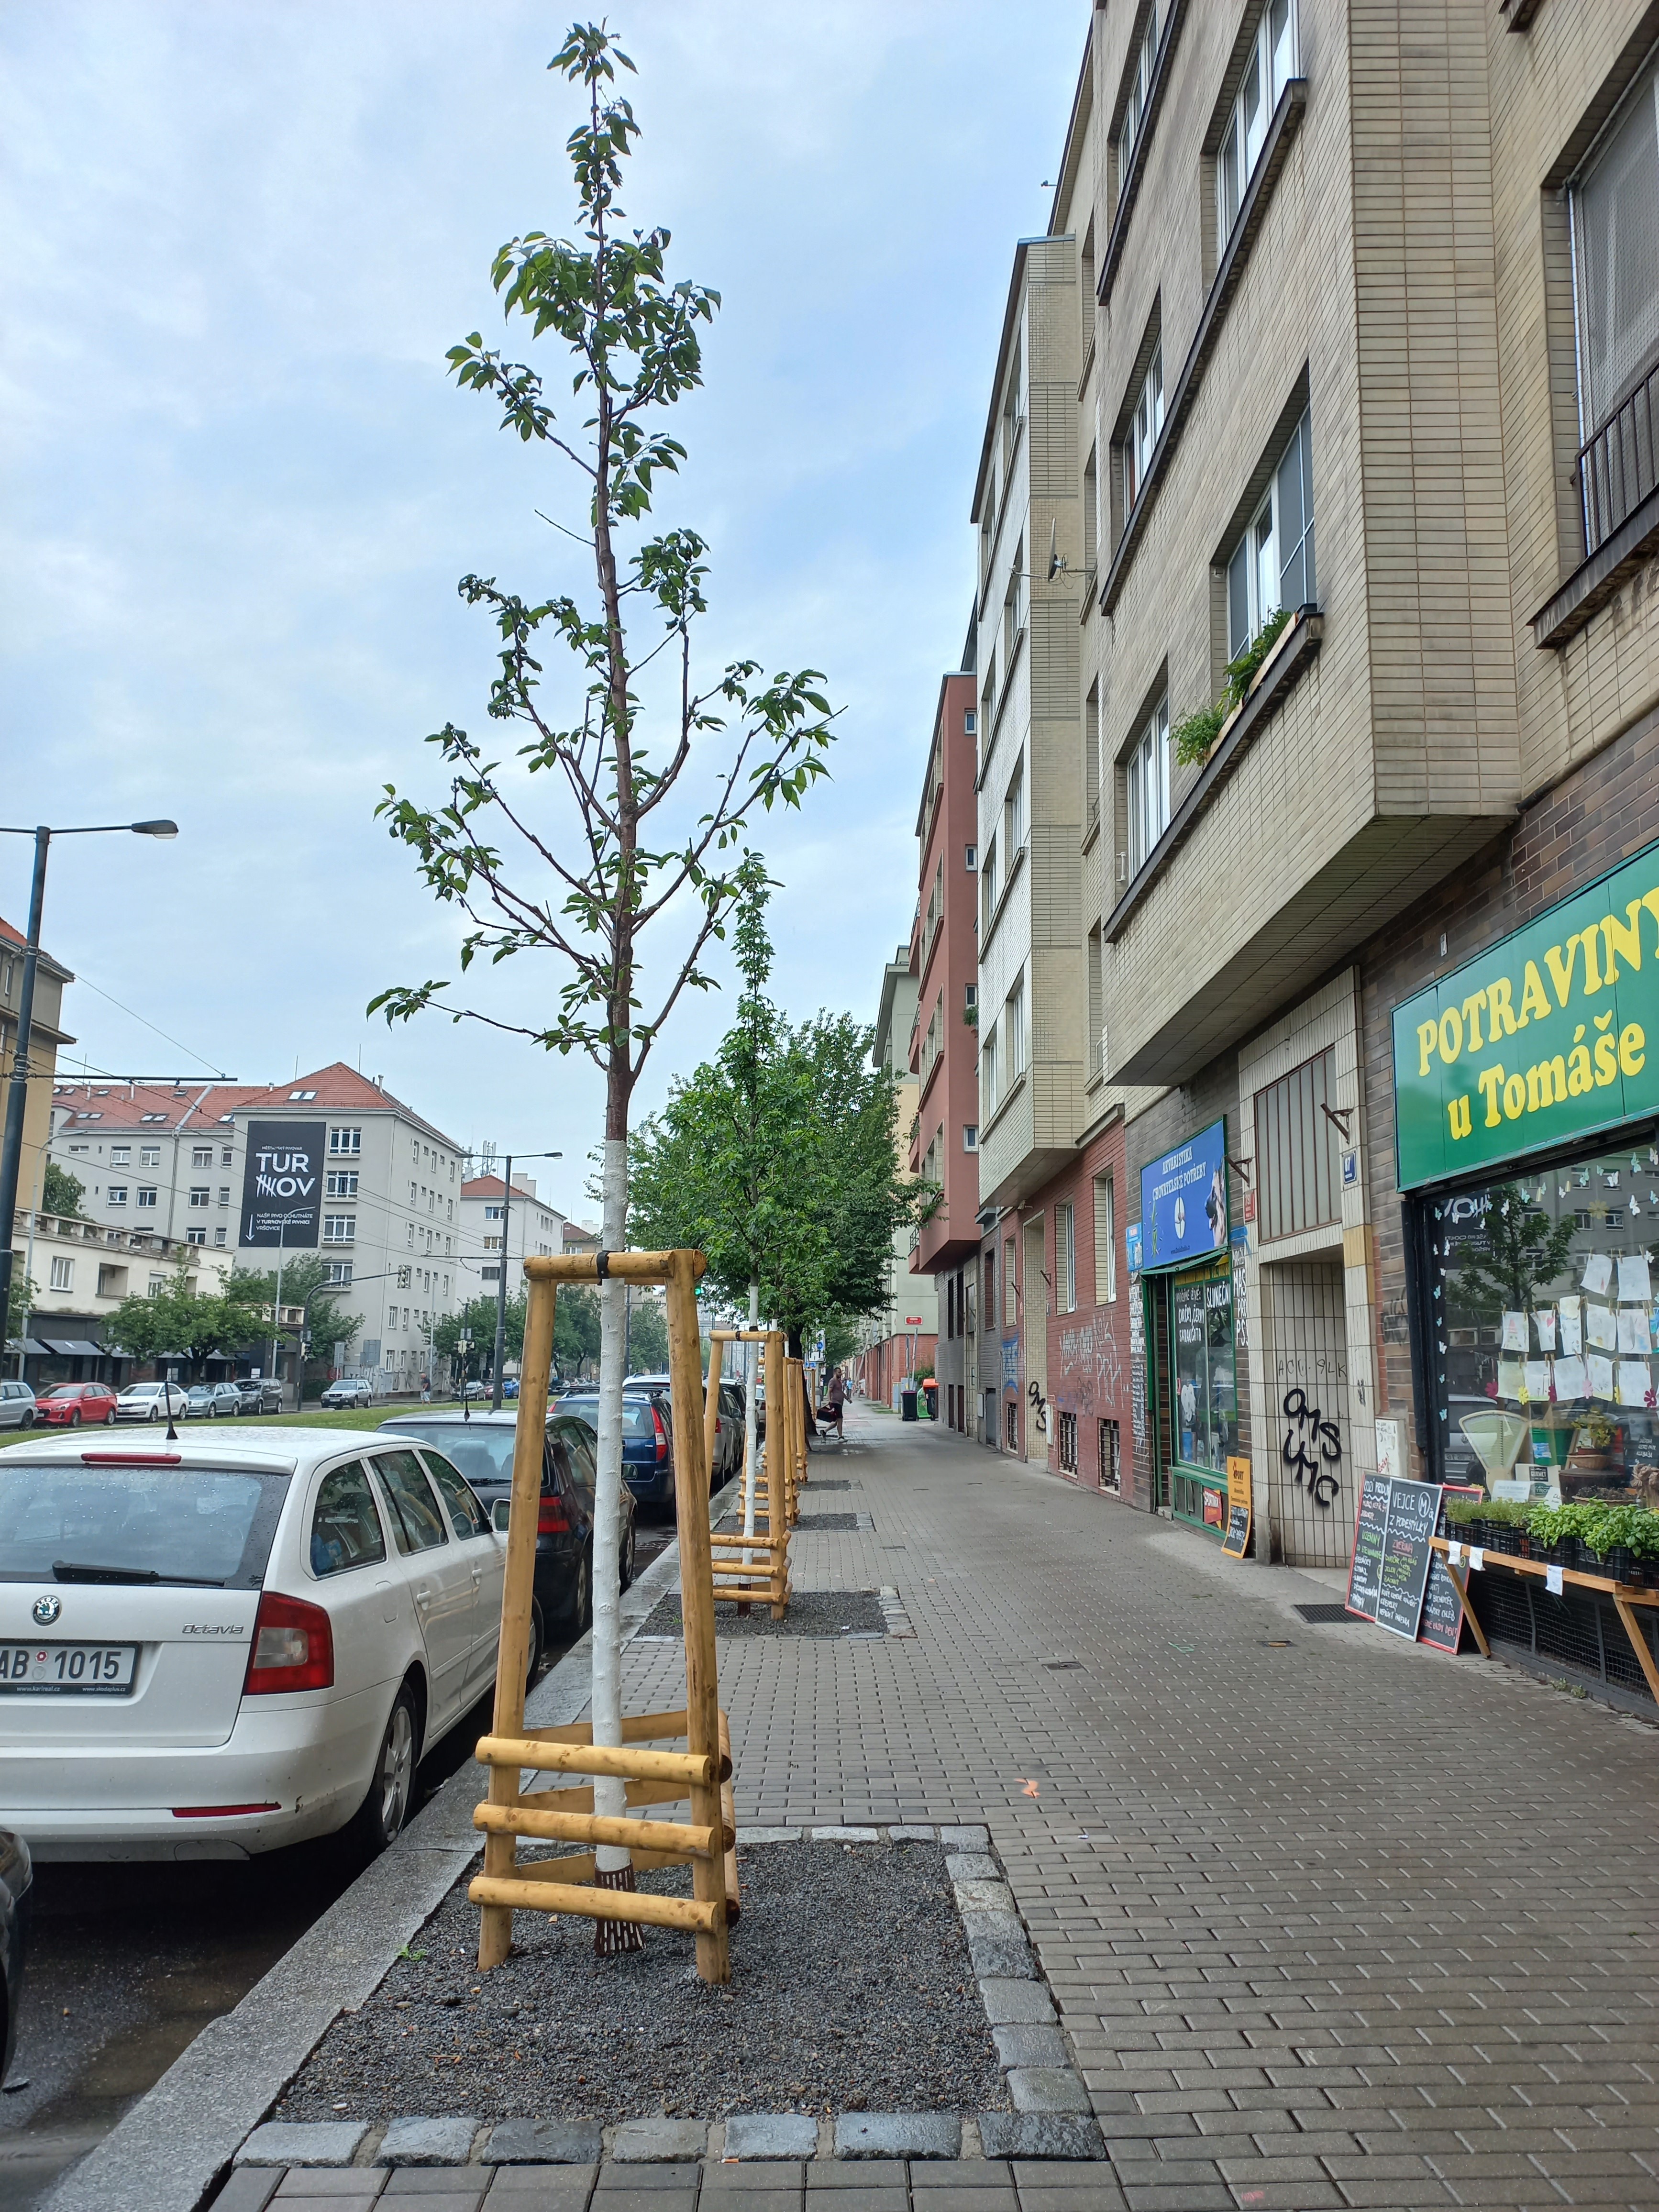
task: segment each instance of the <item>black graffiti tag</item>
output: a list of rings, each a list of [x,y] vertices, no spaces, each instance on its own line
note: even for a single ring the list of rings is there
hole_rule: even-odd
[[[1048,1408],[1047,1402],[1038,1382],[1034,1379],[1028,1384],[1028,1399],[1032,1408],[1035,1425],[1039,1431],[1046,1436],[1048,1432]]]
[[[1298,1486],[1305,1486],[1316,1507],[1328,1510],[1340,1488],[1340,1479],[1334,1471],[1343,1456],[1339,1424],[1322,1419],[1318,1407],[1310,1407],[1304,1390],[1295,1387],[1286,1393],[1281,1404],[1286,1424],[1281,1457]]]

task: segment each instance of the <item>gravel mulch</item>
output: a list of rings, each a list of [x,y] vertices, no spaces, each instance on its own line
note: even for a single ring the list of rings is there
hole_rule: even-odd
[[[383,2118],[406,2113],[619,2119],[656,2112],[714,2120],[736,2112],[967,2111],[1007,2109],[1007,2097],[939,1846],[925,1844],[848,1844],[803,1841],[740,1850],[743,1917],[732,1935],[732,1981],[708,1987],[696,1978],[690,1937],[647,1929],[644,1952],[596,1960],[586,1919],[519,1914],[513,1956],[487,1978],[475,1972],[478,1916],[459,1884],[362,2008],[337,2021],[274,2112],[277,2119]],[[689,1894],[687,1870],[643,1875],[641,1887]]]
[[[751,1636],[836,1638],[843,1633],[878,1634],[885,1632],[886,1622],[877,1592],[797,1592],[791,1596],[784,1620],[774,1621],[765,1603],[754,1604],[746,1616],[739,1614],[733,1605],[722,1603],[716,1609],[716,1637]],[[684,1632],[680,1600],[672,1593],[659,1601],[639,1632],[646,1636],[682,1636]]]
[[[837,1532],[855,1530],[859,1527],[860,1516],[856,1512],[835,1512],[815,1514],[803,1512],[799,1516],[796,1525],[797,1531]]]

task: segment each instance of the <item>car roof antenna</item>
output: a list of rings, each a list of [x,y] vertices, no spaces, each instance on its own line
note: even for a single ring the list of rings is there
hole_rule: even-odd
[[[173,1400],[173,1379],[170,1370],[163,1384],[167,1410],[167,1427],[166,1441],[172,1443],[179,1441],[174,1422]]]

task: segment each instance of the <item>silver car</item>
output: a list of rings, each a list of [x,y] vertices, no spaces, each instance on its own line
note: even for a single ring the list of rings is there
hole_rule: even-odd
[[[34,1425],[36,1419],[36,1401],[34,1391],[21,1380],[0,1380],[0,1427],[29,1428]]]

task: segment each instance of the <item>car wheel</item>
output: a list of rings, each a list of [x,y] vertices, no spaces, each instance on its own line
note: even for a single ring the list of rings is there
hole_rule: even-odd
[[[24,1412],[20,1425],[22,1429],[30,1429],[35,1425],[36,1416],[33,1408],[29,1408]]]
[[[591,1626],[592,1617],[591,1558],[590,1550],[585,1547],[577,1562],[572,1613],[574,1632],[579,1637]]]
[[[539,1603],[532,1602],[530,1625],[528,1653],[526,1676],[526,1692],[533,1684],[545,1653],[545,1632]]]
[[[71,1412],[69,1417],[68,1425],[72,1429],[78,1428],[82,1424],[82,1416],[78,1409]]]
[[[106,1411],[103,1425],[112,1428],[116,1425],[116,1413],[112,1407]]]
[[[636,1570],[636,1528],[631,1519],[625,1533],[619,1565],[619,1584],[621,1590],[625,1591],[632,1585]]]
[[[153,1425],[159,1423],[161,1417],[160,1407],[153,1407],[146,1417],[149,1422]]]
[[[379,1854],[393,1841],[406,1820],[413,1793],[417,1753],[416,1704],[408,1683],[400,1686],[389,1716],[365,1798],[349,1826],[351,1838],[370,1855]]]

